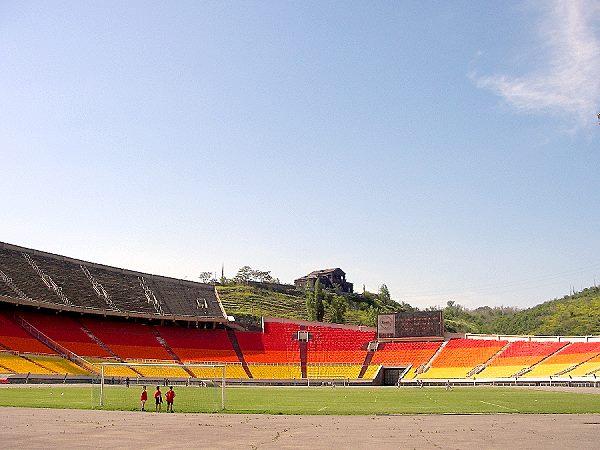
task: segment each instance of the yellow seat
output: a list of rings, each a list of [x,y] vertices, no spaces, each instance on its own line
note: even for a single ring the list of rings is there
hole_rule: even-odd
[[[565,376],[584,376],[596,372],[600,370],[600,357],[595,357],[589,361],[582,364],[576,367],[572,370],[565,374]]]
[[[374,379],[378,372],[381,366],[379,365],[369,365],[363,376],[363,379],[371,380]]]
[[[508,366],[499,365],[497,366],[488,366],[481,372],[474,377],[479,378],[508,378],[512,377],[517,373],[525,367],[521,366]]]
[[[189,378],[190,376],[184,369],[180,367],[168,366],[134,366],[132,367],[144,377],[153,378]],[[167,362],[164,364],[173,364],[173,362]],[[126,361],[129,362],[135,362],[133,361]]]
[[[70,361],[61,357],[45,356],[30,356],[29,359],[45,367],[58,374],[65,375],[63,374],[76,375],[88,375],[89,372]]]
[[[466,378],[467,374],[472,369],[468,367],[431,367],[429,370],[417,376],[418,379],[447,379]]]
[[[567,369],[574,365],[565,363],[559,364],[543,364],[543,363],[536,366],[530,371],[523,375],[523,377],[535,378],[536,377],[549,377],[557,374]]]
[[[251,364],[249,366],[250,371],[255,379],[301,379],[301,369],[299,364],[283,364],[273,365]]]
[[[217,379],[223,377],[223,371],[222,367],[189,367],[190,371],[198,378],[205,379]],[[225,378],[234,379],[239,379],[248,378],[241,364],[225,364]]]
[[[27,373],[45,375],[54,374],[54,372],[44,367],[42,367],[22,357],[8,353],[0,353],[0,366],[4,367],[14,373],[21,374],[29,374]]]
[[[127,366],[104,366],[104,377],[123,377],[136,378],[141,376]],[[88,360],[97,367],[99,374],[101,368],[100,364],[104,362],[117,362],[113,360],[94,359]]]
[[[361,371],[362,365],[307,365],[307,378],[340,378],[357,379]]]

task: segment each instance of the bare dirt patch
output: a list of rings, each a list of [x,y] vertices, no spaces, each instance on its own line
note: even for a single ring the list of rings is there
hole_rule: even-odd
[[[65,448],[235,448],[259,449],[290,448],[373,448],[382,449],[403,447],[410,448],[531,448],[598,448],[597,436],[600,432],[600,415],[515,415],[369,416],[281,416],[259,415],[158,414],[152,413],[14,408],[0,408],[0,438],[3,448],[11,449],[60,447]]]

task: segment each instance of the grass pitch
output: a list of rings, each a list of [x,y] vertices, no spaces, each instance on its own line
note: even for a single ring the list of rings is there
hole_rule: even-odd
[[[449,391],[436,387],[416,388],[348,387],[227,387],[225,413],[328,415],[415,414],[480,414],[503,413],[600,413],[600,395],[574,392],[557,392],[516,388],[472,387],[455,388]],[[140,387],[108,386],[105,392],[105,407],[99,407],[99,386],[36,386],[0,387],[0,406],[120,410],[139,410]],[[176,387],[175,412],[197,413],[220,412],[220,389],[214,388]],[[148,386],[150,400],[146,406],[147,410],[154,411],[152,386]]]

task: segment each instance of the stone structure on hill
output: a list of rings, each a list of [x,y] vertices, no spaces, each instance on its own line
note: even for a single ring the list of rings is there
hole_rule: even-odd
[[[303,277],[294,280],[294,285],[299,288],[305,289],[306,287],[313,288],[318,279],[323,287],[329,289],[336,289],[345,293],[353,293],[353,283],[347,282],[345,272],[339,268],[328,269],[316,270]]]

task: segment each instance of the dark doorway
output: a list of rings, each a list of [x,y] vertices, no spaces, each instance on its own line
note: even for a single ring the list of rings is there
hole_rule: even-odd
[[[397,385],[399,377],[404,372],[405,368],[383,368],[383,385],[388,386],[393,386]]]

